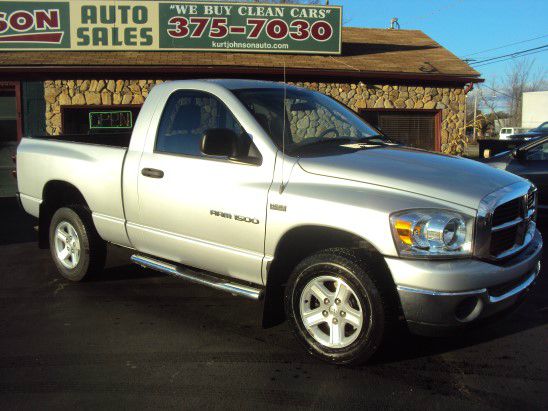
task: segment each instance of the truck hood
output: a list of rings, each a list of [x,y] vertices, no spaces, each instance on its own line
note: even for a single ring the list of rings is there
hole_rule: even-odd
[[[378,185],[411,192],[451,202],[476,209],[484,196],[503,187],[523,180],[517,176],[476,161],[413,149],[395,147],[393,148],[383,148],[365,149],[338,155],[300,158],[298,163],[306,172]]]

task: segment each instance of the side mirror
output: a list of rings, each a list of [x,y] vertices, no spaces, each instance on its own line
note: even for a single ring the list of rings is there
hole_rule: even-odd
[[[238,156],[238,136],[233,130],[221,128],[216,129],[210,129],[206,130],[202,138],[200,148],[203,154],[207,155],[234,158]]]
[[[525,156],[525,153],[518,148],[514,148],[511,153],[513,158],[518,159],[516,160],[520,161],[524,160]]]

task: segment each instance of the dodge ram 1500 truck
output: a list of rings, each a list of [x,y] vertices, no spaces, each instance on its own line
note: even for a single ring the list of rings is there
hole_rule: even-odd
[[[462,328],[516,307],[539,273],[542,238],[536,227],[536,189],[528,180],[474,161],[403,147],[381,135],[350,110],[323,94],[278,83],[236,80],[170,81],[153,88],[140,112],[131,135],[65,136],[21,139],[17,157],[18,191],[23,208],[38,219],[40,246],[48,248],[60,273],[69,280],[79,281],[103,268],[107,242],[134,250],[131,260],[139,265],[263,302],[263,324],[268,325],[287,317],[297,337],[310,352],[331,363],[354,364],[367,360],[378,348],[395,324],[406,324],[411,331],[422,333]]]

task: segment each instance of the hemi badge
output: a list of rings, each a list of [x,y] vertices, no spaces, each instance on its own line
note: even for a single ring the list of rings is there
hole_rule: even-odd
[[[275,204],[271,203],[270,205],[270,209],[272,210],[286,212],[287,210],[287,206],[285,205]]]

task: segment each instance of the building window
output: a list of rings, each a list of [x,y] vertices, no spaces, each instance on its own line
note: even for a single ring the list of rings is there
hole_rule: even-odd
[[[119,132],[123,133],[132,131],[141,106],[131,105],[114,105],[110,106],[61,106],[62,124],[62,134],[90,134],[113,133]]]
[[[360,112],[360,114],[365,120],[391,139],[401,143],[406,146],[424,149],[432,151],[440,151],[440,131],[439,120],[440,116],[439,111],[415,110],[382,110],[368,109]]]
[[[17,123],[16,100],[15,90],[7,88],[0,88],[0,144],[3,144],[17,141]]]
[[[18,126],[17,103],[16,91],[14,85],[0,82],[0,197],[14,196],[17,190],[16,184],[16,180],[10,175],[13,168],[12,157],[16,152],[18,137]]]

